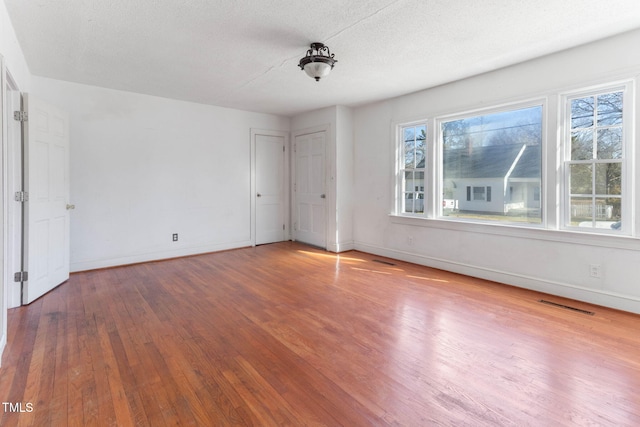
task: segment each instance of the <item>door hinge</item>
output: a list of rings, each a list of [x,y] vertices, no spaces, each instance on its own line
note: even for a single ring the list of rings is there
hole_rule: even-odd
[[[29,200],[29,196],[28,192],[23,191],[19,191],[15,193],[15,201],[20,202],[26,202]]]
[[[28,272],[24,271],[20,271],[22,272],[16,272],[14,275],[14,282],[21,283],[19,282],[24,282],[28,280]]]
[[[28,121],[28,113],[25,111],[14,111],[14,120],[22,122],[24,122]]]
[[[285,224],[283,224],[283,230],[285,230]]]

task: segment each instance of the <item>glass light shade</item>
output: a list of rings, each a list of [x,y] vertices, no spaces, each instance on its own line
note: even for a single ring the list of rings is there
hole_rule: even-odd
[[[324,62],[310,62],[304,65],[304,70],[307,75],[313,78],[317,81],[324,77],[328,75],[332,68],[332,66]]]

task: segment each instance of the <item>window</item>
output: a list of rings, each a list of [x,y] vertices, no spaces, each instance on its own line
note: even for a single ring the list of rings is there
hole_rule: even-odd
[[[530,101],[398,125],[396,143],[395,215],[448,221],[444,222],[421,222],[427,226],[450,227],[453,221],[528,226],[560,230],[640,237],[634,230],[634,195],[640,190],[634,185],[634,147],[632,138],[634,126],[634,80],[568,92],[548,94],[558,100],[560,115],[549,122],[555,128],[546,130],[544,101]],[[427,129],[435,129],[433,144],[427,144]],[[398,221],[412,224],[420,222],[412,218]],[[461,229],[474,228],[484,225],[463,225]]]
[[[541,185],[542,105],[534,105],[518,108],[491,112],[486,114],[465,116],[440,121],[442,179],[440,184],[443,198],[441,216],[469,220],[477,219],[504,222],[541,223],[540,189]]]
[[[627,170],[625,152],[625,128],[628,121],[628,112],[625,106],[628,89],[624,87],[565,97],[565,114],[564,161],[565,187],[564,196],[565,226],[618,233],[625,229],[627,218],[625,214],[629,189],[625,187]]]
[[[475,187],[467,186],[467,202],[472,200],[477,201],[484,201],[491,202],[491,187],[481,187],[473,186]]]
[[[400,211],[407,214],[423,213],[424,211],[426,148],[426,125],[422,124],[418,125],[400,127],[401,153],[400,167],[401,191],[402,194]]]

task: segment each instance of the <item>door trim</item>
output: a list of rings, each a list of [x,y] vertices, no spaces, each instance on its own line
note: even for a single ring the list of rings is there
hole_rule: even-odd
[[[22,266],[22,236],[23,218],[22,205],[14,201],[14,191],[22,188],[22,127],[20,123],[13,120],[13,111],[21,109],[21,93],[17,83],[6,66],[4,58],[0,54],[0,137],[2,148],[2,164],[1,168],[2,184],[2,194],[0,216],[2,220],[2,228],[0,232],[2,243],[1,251],[3,260],[0,266],[0,308],[0,359],[7,342],[7,314],[9,308],[19,307],[21,303],[21,283],[14,283],[14,273],[20,270]],[[18,165],[20,170],[14,170]]]
[[[3,223],[2,237],[3,241],[3,255],[2,276],[4,280],[4,286],[3,295],[7,298],[2,302],[7,308],[14,308],[21,305],[21,283],[14,283],[14,273],[22,270],[23,258],[23,206],[14,200],[15,191],[23,190],[23,171],[22,160],[23,152],[21,123],[13,120],[13,111],[21,109],[21,101],[22,95],[16,82],[11,75],[10,71],[3,65],[2,70],[2,99],[1,106],[2,112],[3,170]]]
[[[250,133],[250,197],[250,241],[252,246],[256,246],[256,172],[256,137],[259,135],[268,136],[283,137],[285,150],[284,157],[284,175],[283,179],[285,184],[284,199],[284,222],[285,226],[284,239],[291,240],[290,211],[291,213],[290,202],[290,190],[291,186],[290,169],[290,164],[291,160],[290,153],[290,133],[285,131],[259,129],[251,128]]]

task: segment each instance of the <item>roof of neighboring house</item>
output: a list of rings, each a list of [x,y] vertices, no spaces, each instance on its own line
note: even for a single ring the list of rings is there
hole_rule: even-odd
[[[510,144],[508,145],[497,145],[448,150],[444,152],[444,179],[463,178],[505,178],[513,167],[510,177],[519,178],[540,178],[540,146],[529,145],[525,147],[524,151],[519,157],[523,144]]]
[[[511,175],[512,178],[541,178],[541,150],[539,145],[528,145],[518,162]]]

